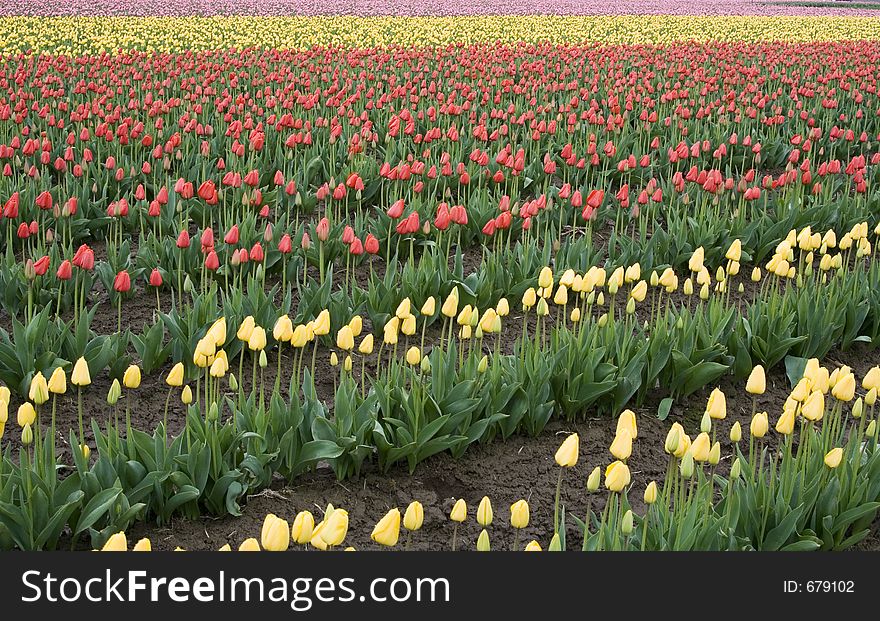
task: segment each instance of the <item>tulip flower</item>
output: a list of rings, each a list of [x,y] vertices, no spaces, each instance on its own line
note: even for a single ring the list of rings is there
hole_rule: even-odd
[[[401,515],[399,509],[393,507],[376,525],[371,534],[371,539],[381,545],[389,547],[393,547],[398,543],[401,521]]]
[[[480,533],[478,537],[477,544],[477,551],[484,552],[488,552],[491,548],[488,533],[486,529],[483,529]]]
[[[766,382],[764,368],[760,365],[756,365],[753,369],[746,383],[746,392],[753,395],[762,395],[766,390]]]
[[[840,464],[842,460],[843,454],[843,448],[837,447],[830,450],[824,457],[824,461],[825,465],[831,469],[836,469]]]
[[[133,552],[147,552],[152,551],[152,547],[151,542],[148,538],[142,538],[136,543],[132,549]]]
[[[265,517],[262,529],[260,542],[263,549],[267,551],[286,551],[290,543],[290,532],[288,522],[270,513]]]
[[[630,470],[622,461],[615,461],[608,466],[605,473],[605,485],[608,490],[612,492],[620,492],[629,485],[631,478]]]
[[[484,496],[479,503],[476,516],[478,524],[485,527],[491,525],[493,518],[493,511],[490,499],[488,497]]]
[[[127,538],[124,532],[119,532],[110,536],[102,548],[101,551],[120,552],[124,552],[128,550]]]
[[[533,540],[527,544],[524,551],[529,552],[541,552],[542,550],[540,544],[536,541]]]
[[[238,549],[239,552],[257,552],[261,551],[259,543],[255,538],[248,538],[241,543]]]
[[[291,528],[291,539],[298,544],[303,545],[309,543],[312,537],[315,525],[314,519],[312,515],[309,511],[301,511],[295,518]]]

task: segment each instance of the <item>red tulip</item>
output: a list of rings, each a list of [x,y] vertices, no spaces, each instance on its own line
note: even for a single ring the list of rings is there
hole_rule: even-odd
[[[322,242],[328,241],[329,233],[329,229],[330,225],[327,217],[323,217],[319,222],[316,228],[316,237]]]
[[[364,244],[365,249],[368,254],[374,255],[378,254],[380,247],[379,241],[372,233],[368,234]]]
[[[70,260],[65,260],[60,264],[55,276],[60,280],[64,281],[69,280],[72,276],[72,265]]]
[[[216,271],[219,267],[219,259],[214,249],[210,250],[205,259],[204,264],[206,268],[211,271]]]
[[[163,279],[160,272],[158,268],[154,268],[151,273],[149,279],[149,284],[154,287],[160,287],[163,283]]]
[[[236,245],[239,241],[239,229],[237,225],[233,225],[227,232],[224,238],[224,242],[229,245]]]
[[[289,234],[284,234],[278,244],[278,250],[283,254],[288,254],[292,252],[292,242],[291,238]]]
[[[178,248],[183,249],[190,247],[190,237],[187,231],[184,230],[179,233],[176,243]]]
[[[118,273],[115,278],[113,287],[116,292],[123,293],[130,291],[131,287],[130,275],[127,271],[123,270]]]
[[[403,213],[404,209],[404,199],[399,199],[390,206],[387,211],[387,215],[393,219],[397,219],[401,217]]]
[[[262,262],[264,258],[264,251],[261,244],[257,241],[252,247],[250,251],[250,256],[251,260],[258,262]]]
[[[34,263],[34,270],[36,275],[41,276],[46,274],[48,270],[50,263],[50,258],[47,256],[43,256]]]
[[[359,238],[355,237],[351,243],[349,249],[351,254],[357,256],[364,254],[364,248],[363,244]]]

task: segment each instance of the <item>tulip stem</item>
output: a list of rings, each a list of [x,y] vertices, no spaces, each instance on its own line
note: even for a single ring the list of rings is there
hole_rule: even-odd
[[[457,521],[454,525],[453,535],[452,540],[452,551],[456,550],[457,533],[458,527],[458,523]]]
[[[554,517],[554,534],[558,533],[559,529],[559,507],[560,501],[561,487],[564,469],[560,468],[557,482],[555,498]]]

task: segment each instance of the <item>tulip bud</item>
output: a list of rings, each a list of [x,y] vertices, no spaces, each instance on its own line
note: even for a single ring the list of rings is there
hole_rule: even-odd
[[[525,547],[524,551],[529,552],[541,552],[542,550],[540,544],[536,541],[532,540]]]
[[[840,464],[842,460],[843,454],[843,449],[838,447],[831,450],[825,455],[824,460],[825,465],[832,469],[837,468]]]
[[[709,453],[708,459],[709,465],[716,466],[720,461],[720,443],[716,441],[712,446]]]
[[[489,536],[487,530],[483,529],[478,537],[477,544],[477,551],[484,552],[490,551],[490,545]]]
[[[766,412],[761,412],[754,415],[750,424],[750,432],[753,437],[758,438],[762,438],[766,435],[769,426],[767,414]]]
[[[459,522],[460,523],[465,521],[467,516],[467,507],[465,501],[462,499],[458,499],[455,503],[450,513],[450,519],[455,522]]]
[[[704,413],[702,419],[701,417],[700,431],[704,433],[710,432],[712,427],[711,419],[709,415],[708,411]]]
[[[401,519],[401,515],[399,509],[393,507],[376,525],[371,534],[371,539],[381,545],[392,547],[398,543]]]
[[[422,527],[424,519],[424,510],[422,504],[417,501],[413,501],[408,506],[404,515],[403,524],[406,529],[410,531],[417,531]]]
[[[626,464],[620,461],[615,461],[610,464],[606,470],[605,475],[605,484],[606,488],[613,492],[620,492],[629,485],[631,478],[630,470]]]
[[[634,527],[634,518],[632,510],[627,510],[623,517],[621,521],[621,532],[624,536],[628,537],[632,534]]]
[[[550,543],[548,547],[548,551],[552,552],[556,552],[561,551],[561,540],[559,534],[555,533],[551,539]]]
[[[124,532],[119,532],[110,536],[102,548],[101,551],[118,552],[122,552],[127,551],[127,540]]]
[[[521,499],[511,505],[511,526],[518,529],[524,528],[528,526],[530,517],[530,509],[527,501]]]
[[[655,503],[657,499],[658,491],[656,482],[652,481],[647,485],[645,490],[643,499],[646,505],[651,505]]]
[[[415,366],[419,364],[421,360],[421,352],[417,346],[412,346],[407,350],[406,357],[406,362],[411,365]]]
[[[79,387],[87,386],[91,384],[91,380],[88,365],[84,357],[80,357],[75,364],[71,376],[71,383],[76,386]]]
[[[259,543],[255,538],[248,538],[239,546],[238,551],[241,552],[257,552],[261,551]]]
[[[601,481],[601,470],[597,465],[591,472],[587,480],[587,488],[588,492],[592,493],[598,491]]]
[[[135,365],[130,365],[126,370],[123,377],[123,385],[129,389],[135,389],[139,388],[141,381],[141,373],[139,367]]]
[[[25,424],[22,430],[21,437],[21,444],[25,446],[29,446],[33,441],[33,432],[31,424]]]
[[[17,424],[21,427],[29,427],[34,424],[36,417],[36,411],[33,405],[29,402],[24,402],[19,407],[17,411]]]
[[[184,405],[188,405],[193,402],[193,398],[192,389],[188,385],[183,387],[181,394],[181,400]]]
[[[262,529],[260,542],[263,549],[267,551],[286,551],[290,543],[290,532],[288,522],[270,513],[265,517]]]
[[[295,518],[291,530],[291,539],[301,545],[307,544],[311,539],[315,524],[312,514],[308,511],[301,511]]]
[[[478,369],[477,367],[478,372],[482,374],[487,370],[488,366],[488,356],[484,355],[480,360],[478,364]]]
[[[694,460],[693,456],[691,452],[687,452],[682,458],[680,465],[680,470],[681,476],[685,479],[689,479],[693,476],[694,470]]]
[[[730,474],[730,480],[732,481],[736,480],[740,477],[742,465],[738,457],[734,462],[731,467]]]
[[[486,527],[492,524],[493,516],[493,511],[490,499],[484,495],[478,506],[477,513],[477,522],[482,526]]]
[[[141,538],[135,545],[132,549],[133,552],[147,552],[152,551],[151,541],[147,538]]]
[[[573,467],[578,462],[579,446],[579,437],[577,433],[573,433],[565,439],[555,454],[555,460],[558,465],[562,467]]]

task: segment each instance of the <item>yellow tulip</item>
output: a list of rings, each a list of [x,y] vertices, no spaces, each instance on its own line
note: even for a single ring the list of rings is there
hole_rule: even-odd
[[[301,511],[295,518],[291,530],[291,539],[300,545],[308,543],[311,539],[315,524],[313,516],[309,511]]]
[[[243,342],[248,342],[255,327],[255,320],[253,316],[246,316],[239,327],[236,335],[239,340]]]
[[[538,282],[538,286],[544,289],[552,287],[554,283],[552,269],[549,267],[543,267],[539,275]]]
[[[339,348],[345,351],[351,351],[354,347],[354,337],[352,329],[349,325],[346,325],[341,328],[337,334],[336,343]]]
[[[794,431],[796,410],[792,408],[783,409],[783,412],[776,424],[775,428],[777,432],[783,435],[790,435]]]
[[[846,402],[851,401],[854,397],[856,385],[855,377],[851,372],[840,377],[831,390],[832,396],[834,396],[837,400]]]
[[[652,481],[647,485],[645,490],[643,499],[646,505],[651,505],[655,503],[657,499],[658,490],[656,482]]]
[[[362,355],[367,355],[371,354],[374,348],[374,338],[372,333],[368,333],[362,340],[358,350]]]
[[[362,332],[363,326],[363,321],[361,315],[355,315],[348,324],[352,332],[353,337],[355,338],[359,337]]]
[[[88,365],[84,357],[80,357],[75,364],[71,376],[71,383],[76,386],[81,387],[91,385],[91,379]]]
[[[526,500],[521,499],[512,504],[510,509],[511,513],[510,521],[512,527],[519,529],[525,528],[528,526],[530,518],[530,509]]]
[[[575,466],[578,460],[579,452],[579,437],[577,433],[573,433],[566,438],[560,446],[555,455],[555,460],[558,465],[564,467],[571,467]]]
[[[620,434],[624,430],[628,431],[632,439],[636,439],[638,437],[637,428],[637,422],[635,413],[629,409],[625,409],[618,417],[616,429],[616,434]]]
[[[290,340],[291,345],[295,348],[299,349],[304,347],[309,342],[308,331],[305,325],[299,324],[293,330]]]
[[[709,455],[711,448],[711,442],[708,433],[700,432],[694,440],[691,446],[690,451],[695,461],[702,462],[708,461]]]
[[[647,284],[645,280],[640,280],[635,286],[632,290],[630,294],[631,298],[638,302],[643,302],[646,297],[647,293]]]
[[[477,544],[477,551],[482,552],[488,552],[491,548],[490,544],[489,537],[487,530],[483,529],[478,537]]]
[[[614,457],[619,460],[625,461],[631,456],[632,450],[632,437],[627,429],[622,429],[615,437],[609,449],[609,450]]]
[[[17,413],[17,422],[20,427],[24,427],[27,425],[33,425],[36,419],[36,412],[34,406],[29,402],[24,402],[19,407]]]
[[[627,465],[620,461],[615,461],[608,466],[605,473],[605,485],[607,489],[613,492],[620,492],[629,485],[631,478],[631,474]]]
[[[450,518],[452,521],[460,523],[465,521],[467,516],[467,507],[465,501],[462,499],[458,499],[455,503],[450,513]]]
[[[411,314],[411,300],[407,297],[402,300],[395,311],[395,315],[402,320],[403,319]]]
[[[418,530],[422,527],[424,519],[424,510],[422,504],[417,501],[413,501],[408,506],[405,512],[403,520],[403,524],[406,529],[410,531],[414,531]]]
[[[139,388],[141,381],[141,372],[139,367],[135,365],[130,365],[126,370],[123,376],[123,385],[129,389],[135,389]]]
[[[259,543],[255,538],[248,538],[242,542],[238,549],[239,552],[257,552],[261,551]]]
[[[48,390],[54,394],[62,394],[66,393],[67,387],[66,375],[64,371],[61,367],[56,367],[50,377],[48,384]]]
[[[292,339],[294,330],[292,322],[289,316],[285,314],[280,316],[276,321],[273,328],[273,337],[278,343],[288,342]]]
[[[152,551],[151,541],[147,538],[141,538],[135,545],[132,549],[132,551],[137,552],[147,552]]]
[[[755,413],[750,424],[750,432],[753,437],[758,438],[762,438],[766,435],[769,426],[768,417],[766,412]]]
[[[493,511],[490,499],[486,496],[484,496],[479,503],[476,516],[478,524],[485,527],[491,525],[493,518]]]
[[[128,547],[126,536],[124,532],[119,532],[110,536],[110,537],[102,548],[102,551],[119,552],[127,551]]]
[[[325,309],[320,312],[315,320],[314,329],[314,334],[317,336],[321,336],[329,334],[331,321],[329,310]]]
[[[731,442],[736,443],[740,442],[742,436],[742,432],[740,422],[736,421],[731,427],[729,435]]]
[[[596,492],[599,488],[601,483],[601,470],[597,465],[591,472],[587,480],[587,488],[588,492],[592,493]]]
[[[267,336],[264,328],[260,326],[255,326],[250,335],[247,342],[249,350],[254,351],[261,351],[267,346]]]
[[[457,286],[456,288],[455,286],[445,300],[441,308],[441,313],[448,318],[452,318],[456,316],[458,311],[458,305],[459,299]]]
[[[47,382],[44,376],[41,372],[37,372],[32,379],[29,388],[29,399],[33,401],[36,405],[41,405],[48,401],[49,395],[49,391]]]
[[[269,551],[286,551],[290,543],[290,531],[288,522],[270,513],[265,517],[261,533],[261,545],[264,550]]]
[[[541,552],[542,550],[540,544],[536,541],[533,540],[527,544],[524,551],[529,552]]]
[[[171,369],[165,379],[166,384],[171,387],[179,387],[183,385],[184,375],[185,369],[182,363],[178,362]]]
[[[832,449],[825,455],[824,460],[825,465],[832,469],[837,468],[840,464],[842,460],[843,454],[843,449],[838,447]]]
[[[218,549],[218,552],[232,552],[230,544],[227,543]]]
[[[825,402],[823,393],[817,389],[811,393],[804,403],[800,411],[806,420],[813,422],[821,420],[825,411]]]
[[[193,398],[192,389],[188,385],[183,387],[181,394],[181,400],[183,404],[188,405],[193,402]]]
[[[401,515],[399,509],[393,507],[376,525],[371,534],[371,539],[381,545],[389,547],[395,546],[398,542],[401,522]]]
[[[433,316],[436,311],[436,301],[434,296],[430,296],[421,307],[420,312],[424,316]]]
[[[867,391],[874,389],[880,390],[880,366],[873,366],[866,374],[862,382],[862,387]]]
[[[755,395],[763,395],[766,390],[766,380],[764,367],[761,365],[756,365],[752,370],[746,384],[746,392]]]

